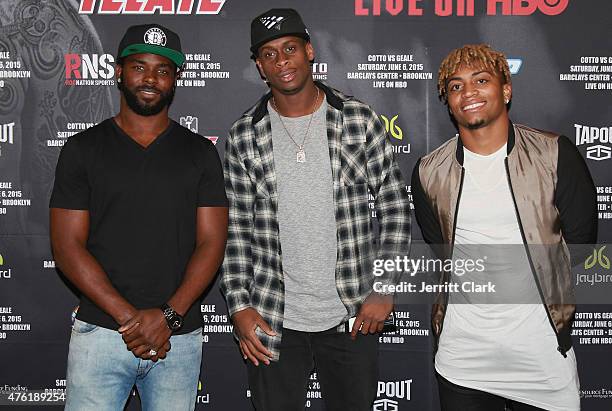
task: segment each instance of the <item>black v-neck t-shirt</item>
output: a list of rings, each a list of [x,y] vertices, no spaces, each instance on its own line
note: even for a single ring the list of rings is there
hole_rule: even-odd
[[[195,249],[196,237],[196,216],[198,207],[227,207],[222,168],[217,151],[209,140],[171,121],[167,129],[146,148],[140,145],[123,131],[111,118],[97,125],[69,138],[59,156],[50,208],[89,210],[90,222],[87,248],[100,264],[119,293],[138,309],[158,307],[169,300],[181,283],[188,262]],[[119,325],[107,314],[86,297],[82,296],[77,317],[81,320],[110,329],[117,329]],[[184,325],[178,334],[190,332],[203,325],[198,300],[185,315]]]

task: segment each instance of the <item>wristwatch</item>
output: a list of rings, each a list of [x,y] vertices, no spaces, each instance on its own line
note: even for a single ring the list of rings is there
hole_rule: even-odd
[[[166,303],[160,307],[167,322],[168,328],[174,332],[177,331],[182,327],[183,323],[183,317],[179,314],[171,307]]]

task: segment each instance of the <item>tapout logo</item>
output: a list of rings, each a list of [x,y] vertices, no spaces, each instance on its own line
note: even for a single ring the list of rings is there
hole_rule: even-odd
[[[154,13],[178,15],[193,14],[196,0],[80,0],[79,14],[92,14],[96,12],[96,4],[98,14],[156,14]],[[195,9],[195,14],[219,14],[226,0],[199,0]]]
[[[14,144],[14,130],[15,122],[11,122],[11,123],[4,124],[0,124],[0,143]]]
[[[65,85],[71,86],[74,85],[95,85],[114,84],[114,78],[115,74],[114,65],[114,57],[110,54],[82,54],[70,53],[65,55]]]
[[[486,15],[502,15],[525,16],[534,14],[538,11],[546,15],[557,15],[563,13],[569,4],[569,0],[486,0]],[[420,0],[355,0],[355,16],[379,16],[384,13],[394,16],[401,14],[412,16],[424,16],[424,10]],[[444,17],[449,16],[475,16],[475,0],[434,0],[434,11],[435,15]]]
[[[578,124],[574,124],[575,130],[575,146],[588,145],[586,152],[586,158],[591,160],[600,161],[612,158],[612,149],[611,145],[612,127],[594,127]]]
[[[4,143],[12,145],[13,143],[14,145],[14,130],[15,122],[11,122],[11,123],[4,124],[0,124],[0,144]],[[2,156],[2,146],[0,145],[0,156]]]
[[[411,389],[412,379],[406,379],[408,380],[396,381],[379,381],[377,387],[377,399],[373,405],[373,411],[395,411],[399,410],[399,400],[410,401],[411,399]]]

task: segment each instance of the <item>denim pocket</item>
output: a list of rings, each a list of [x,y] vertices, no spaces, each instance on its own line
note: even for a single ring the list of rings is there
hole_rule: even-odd
[[[85,322],[78,319],[75,319],[72,329],[73,333],[80,335],[90,334],[97,330],[99,327],[96,325]]]

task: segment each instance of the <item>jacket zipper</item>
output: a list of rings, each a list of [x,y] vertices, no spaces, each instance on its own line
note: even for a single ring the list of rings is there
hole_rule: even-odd
[[[455,236],[457,223],[457,219],[464,180],[465,168],[461,165],[461,173],[459,189],[454,213],[451,244],[449,259],[453,260],[452,259],[453,254],[454,250]],[[449,297],[449,293],[448,291],[445,292],[444,311],[444,315],[440,327],[439,339],[442,334],[444,320],[446,316]]]
[[[507,179],[510,191],[514,206],[516,216],[523,243],[533,277],[537,287],[539,294],[550,324],[554,332],[557,339],[558,346],[557,350],[565,357],[568,355],[561,349],[561,345],[559,342],[559,335],[551,315],[545,301],[540,282],[536,274],[531,255],[529,250],[523,228],[511,181],[508,162],[508,156],[504,160]]]

